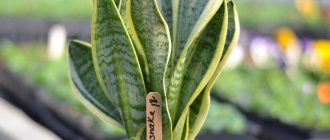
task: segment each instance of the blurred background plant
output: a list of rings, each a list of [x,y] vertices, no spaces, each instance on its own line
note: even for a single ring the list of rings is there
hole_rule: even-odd
[[[285,123],[304,128],[312,128],[318,130],[330,130],[330,27],[330,1],[326,0],[236,0],[237,6],[241,21],[242,31],[238,46],[234,52],[226,68],[220,77],[214,89],[216,95],[225,98],[247,110],[266,117],[276,118]],[[1,7],[0,12],[0,60],[10,67],[16,74],[24,76],[32,82],[41,85],[53,97],[66,102],[75,109],[85,113],[91,115],[75,98],[68,83],[66,58],[64,53],[56,58],[51,58],[48,52],[55,42],[55,49],[61,54],[66,40],[76,38],[87,41],[90,33],[91,0],[10,0],[0,0]],[[229,104],[213,102],[203,132],[214,133],[228,133],[241,134],[247,132],[247,119],[234,107]],[[33,39],[33,33],[28,40],[22,39],[24,34],[19,29],[28,25],[24,23],[25,19],[47,21],[46,34],[49,38]],[[120,135],[124,133],[120,129],[105,124],[92,116],[95,123],[110,135]],[[60,25],[64,31],[50,34],[51,28]],[[79,26],[72,25],[67,21],[77,21]],[[53,36],[56,41],[50,41]],[[14,25],[20,25],[17,29]],[[10,23],[12,21],[20,24]],[[35,32],[44,32],[36,30]]]

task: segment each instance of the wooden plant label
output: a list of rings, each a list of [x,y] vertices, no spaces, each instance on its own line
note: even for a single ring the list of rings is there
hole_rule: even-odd
[[[146,134],[147,140],[162,140],[162,102],[161,95],[157,92],[149,92],[146,98]]]

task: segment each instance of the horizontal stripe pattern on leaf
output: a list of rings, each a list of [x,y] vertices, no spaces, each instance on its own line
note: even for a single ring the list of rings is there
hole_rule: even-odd
[[[226,38],[228,22],[227,8],[226,4],[222,4],[222,5],[215,15],[208,24],[205,28],[198,40],[196,44],[196,49],[193,54],[184,78],[179,100],[178,114],[184,109],[189,107],[192,103],[202,91],[208,82],[211,78],[216,69],[216,67],[219,62],[222,55],[225,42]]]
[[[191,107],[192,110],[190,116],[190,124],[191,128],[190,132],[190,136],[189,140],[195,138],[200,130],[206,119],[207,115],[207,111],[210,106],[210,93],[215,81],[222,70],[225,64],[233,49],[236,45],[238,40],[239,32],[240,30],[238,17],[235,5],[233,1],[229,1],[227,4],[228,10],[228,23],[229,21],[228,28],[227,38],[226,40],[225,49],[222,56],[220,63],[219,63],[215,72],[205,88],[202,93],[203,93],[203,99],[196,99],[196,100]],[[200,95],[198,98],[202,97]]]
[[[146,92],[141,70],[136,54],[129,36],[118,10],[113,1],[105,0],[94,0],[94,6],[92,30],[92,49],[93,59],[98,79],[102,88],[108,97],[119,109],[126,128],[126,131],[130,139],[135,137],[137,134],[139,129],[145,125],[145,102]]]
[[[84,99],[89,102],[93,105],[99,110],[107,116],[121,124],[122,122],[118,109],[109,101],[103,93],[99,85],[94,68],[92,58],[92,54],[90,46],[86,43],[81,42],[77,41],[71,41],[69,44],[69,64],[72,83],[75,88]]]
[[[147,92],[159,92],[164,100],[166,98],[164,86],[165,71],[169,60],[171,49],[171,41],[168,26],[162,16],[157,5],[156,0],[132,0],[130,8],[132,21],[134,30],[142,47],[145,52],[145,55],[147,59],[149,72],[148,76],[149,82],[145,85],[147,85]],[[164,138],[169,137],[171,132],[171,128],[169,118],[166,107],[167,107],[165,100],[163,103],[163,123],[164,121],[163,128],[164,132],[163,133]]]
[[[194,99],[189,100],[193,94],[197,94],[193,96],[195,99],[205,86],[215,70],[216,66],[220,59],[222,52],[226,34],[227,24],[227,18],[226,6],[222,6],[217,10],[216,14],[212,17],[210,22],[206,26],[201,34],[197,37],[196,41],[193,45],[188,48],[184,49],[176,66],[171,80],[171,84],[169,88],[169,106],[171,115],[174,119],[174,125],[181,116],[181,112],[184,110],[182,109],[190,107],[186,104],[190,101],[190,105]]]

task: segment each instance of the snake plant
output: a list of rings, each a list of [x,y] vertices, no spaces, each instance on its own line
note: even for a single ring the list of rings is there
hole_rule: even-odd
[[[163,139],[168,140],[195,139],[205,120],[210,106],[210,91],[217,78],[225,66],[226,62],[237,42],[240,30],[237,12],[233,1],[219,0],[93,0],[93,6],[91,44],[80,41],[71,41],[68,48],[71,84],[78,96],[89,109],[104,121],[114,124],[125,129],[129,139],[145,139],[146,121],[145,116],[146,96],[148,92],[159,92],[163,98],[162,133]]]

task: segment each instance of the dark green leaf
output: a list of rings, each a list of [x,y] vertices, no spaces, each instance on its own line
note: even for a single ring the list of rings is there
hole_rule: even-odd
[[[208,24],[205,28],[204,32],[203,32],[199,38],[199,40],[196,44],[196,49],[193,54],[192,59],[185,74],[183,83],[179,99],[180,103],[178,109],[178,114],[185,108],[189,106],[197,97],[202,91],[208,82],[211,78],[216,69],[216,67],[220,60],[223,50],[226,38],[227,33],[228,21],[227,8],[226,4],[222,4],[222,5],[216,14]]]
[[[199,35],[206,25],[211,19],[219,8],[223,0],[178,0],[172,2],[173,8],[173,45],[175,49],[172,50],[172,56],[174,60],[172,60],[174,64],[177,64],[179,58],[184,48],[192,45],[196,40]]]
[[[90,46],[86,43],[75,41],[71,41],[69,44],[69,60],[70,74],[73,86],[78,92],[79,97],[80,95],[83,99],[87,101],[92,105],[87,105],[89,109],[97,115],[101,112],[106,116],[112,118],[119,123],[122,124],[122,120],[119,113],[118,109],[113,105],[103,93],[99,85],[94,68],[93,63],[92,56],[92,52]],[[92,109],[97,109],[98,111],[96,112]]]
[[[190,105],[193,101],[203,89],[212,76],[220,60],[223,49],[224,44],[227,31],[227,12],[225,4],[222,5],[211,20],[207,25],[204,30],[198,38],[198,41],[190,49],[185,49],[182,55],[188,55],[183,57],[181,56],[173,74],[169,92],[169,101],[171,116],[176,119],[173,119],[174,125],[181,115],[181,112]]]
[[[199,95],[199,96],[191,106],[190,119],[190,127],[191,125],[190,135],[192,138],[196,137],[201,128],[203,123],[204,123],[207,116],[207,112],[204,110],[208,110],[208,109],[210,105],[210,92],[218,76],[221,72],[234,47],[236,46],[238,39],[240,30],[238,16],[235,5],[233,1],[229,1],[227,4],[228,10],[228,30],[226,42],[225,49],[220,62],[218,65],[216,70],[211,79],[203,91],[203,100],[200,99],[202,95]]]
[[[131,13],[131,17],[127,17],[132,19],[133,24],[130,26],[132,30],[136,31],[137,40],[139,41],[145,53],[147,59],[149,71],[148,78],[150,82],[146,83],[148,92],[159,92],[164,100],[166,98],[164,86],[165,78],[165,73],[169,59],[171,51],[171,43],[169,30],[167,25],[161,14],[157,5],[156,0],[131,0],[131,6],[127,7]],[[166,100],[164,101],[163,108],[163,135],[165,139],[171,136],[171,128],[169,116],[167,110]]]
[[[94,0],[94,7],[92,29],[92,52],[96,73],[102,89],[115,105],[115,106],[119,108],[120,113],[125,125],[127,133],[130,139],[135,137],[137,134],[139,129],[145,125],[145,100],[146,92],[141,70],[135,51],[127,31],[114,1],[104,0]]]

